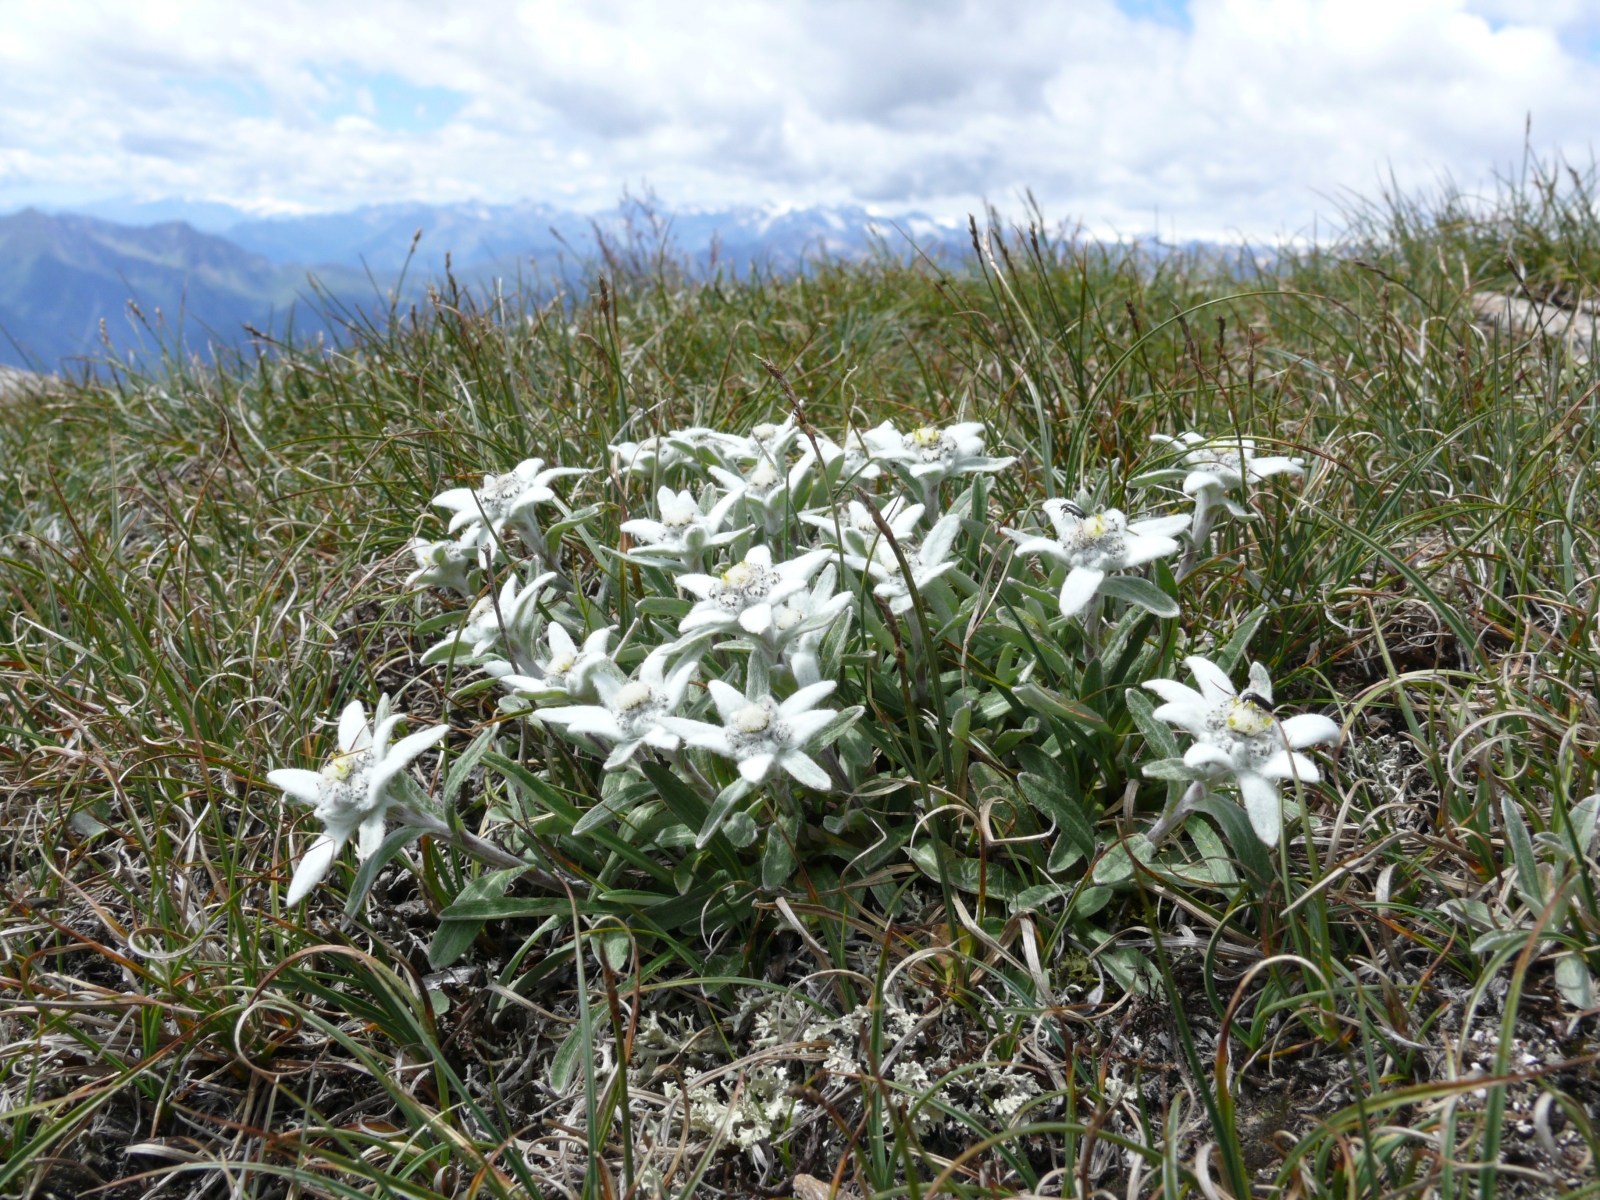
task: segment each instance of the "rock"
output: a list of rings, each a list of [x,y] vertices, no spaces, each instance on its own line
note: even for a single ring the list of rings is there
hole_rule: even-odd
[[[1522,296],[1488,292],[1474,292],[1470,298],[1475,321],[1479,326],[1520,338],[1539,333],[1565,344],[1574,363],[1584,363],[1590,360],[1600,326],[1600,314],[1590,302],[1579,302],[1577,309],[1568,309],[1549,301],[1536,303]]]

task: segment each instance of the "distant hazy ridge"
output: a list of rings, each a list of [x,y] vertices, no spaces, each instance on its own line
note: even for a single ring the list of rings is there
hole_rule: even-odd
[[[775,211],[752,209],[678,214],[657,222],[638,204],[596,216],[529,204],[381,205],[335,214],[239,221],[219,233],[202,233],[184,220],[134,226],[94,217],[26,210],[0,219],[0,363],[53,371],[63,359],[102,353],[100,321],[118,347],[155,344],[128,310],[130,298],[153,325],[158,309],[170,335],[180,320],[189,349],[240,341],[245,323],[281,329],[292,308],[297,329],[319,328],[307,273],[339,297],[364,301],[392,283],[422,229],[413,266],[419,279],[441,273],[447,251],[457,272],[469,279],[579,268],[596,251],[596,234],[625,243],[631,230],[653,245],[664,231],[674,252],[702,262],[791,264],[806,253],[861,254],[877,236],[905,249],[901,229],[922,245],[959,244],[959,231],[918,216],[883,221],[858,208]],[[214,205],[204,215],[213,227],[219,221]]]

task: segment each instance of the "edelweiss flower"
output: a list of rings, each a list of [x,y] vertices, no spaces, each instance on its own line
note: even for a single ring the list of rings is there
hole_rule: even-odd
[[[592,679],[601,703],[540,710],[539,717],[544,723],[564,726],[570,733],[592,735],[612,743],[613,748],[604,765],[608,771],[628,764],[642,745],[673,754],[679,749],[679,738],[668,730],[662,720],[676,713],[689,682],[698,671],[698,657],[687,653],[669,673],[666,669],[667,655],[680,647],[671,644],[653,650],[641,665],[636,678],[628,682],[607,673],[596,673]]]
[[[727,491],[730,496],[737,496],[751,515],[758,517],[766,534],[775,534],[782,529],[787,515],[801,506],[809,489],[809,477],[815,462],[814,456],[808,451],[786,472],[770,458],[760,458],[743,475],[712,465],[708,471]]]
[[[852,429],[847,433],[843,447],[819,433],[816,438],[824,472],[830,483],[850,484],[873,480],[881,476],[883,470],[874,459],[872,451],[858,431]]]
[[[814,706],[836,689],[835,681],[825,681],[804,687],[779,704],[769,694],[752,700],[725,682],[714,679],[707,684],[723,724],[720,728],[708,723],[681,718],[669,718],[663,723],[690,744],[736,761],[741,778],[752,786],[761,784],[780,768],[804,785],[823,792],[832,789],[828,774],[805,751],[807,745],[839,714],[833,710],[817,710]]]
[[[957,565],[947,559],[962,522],[959,515],[951,512],[937,522],[918,545],[896,539],[919,592]],[[845,561],[852,569],[865,572],[876,581],[873,594],[887,601],[892,613],[904,613],[912,607],[911,593],[893,548],[880,536],[870,557],[846,554]]]
[[[438,725],[409,735],[390,745],[390,737],[405,715],[387,714],[388,700],[385,696],[378,706],[376,731],[369,725],[363,704],[355,700],[341,712],[338,734],[339,753],[319,772],[301,769],[270,770],[266,779],[294,801],[311,806],[325,828],[303,857],[294,874],[286,901],[290,907],[299,902],[325,875],[344,843],[359,831],[358,855],[364,859],[374,853],[383,839],[385,813],[392,802],[386,791],[390,781],[417,757],[448,734],[448,725]]]
[[[679,586],[701,598],[679,624],[680,635],[696,631],[741,631],[761,638],[773,625],[775,606],[804,588],[829,557],[828,550],[811,551],[785,563],[773,565],[769,547],[754,546],[743,559],[718,575],[690,574],[678,577]]]
[[[851,499],[844,513],[837,516],[834,511],[813,511],[800,514],[803,521],[834,535],[834,544],[850,554],[863,558],[871,558],[881,550],[887,552],[881,529],[865,503]],[[897,543],[905,544],[914,538],[917,525],[926,510],[923,504],[908,504],[904,496],[896,496],[883,505],[879,511]]]
[[[1198,692],[1175,680],[1157,679],[1143,684],[1166,702],[1153,713],[1157,718],[1193,734],[1196,740],[1184,755],[1184,763],[1213,783],[1233,776],[1257,837],[1268,846],[1276,845],[1281,833],[1281,807],[1277,780],[1295,779],[1314,784],[1321,779],[1315,763],[1297,751],[1336,741],[1340,727],[1321,714],[1299,714],[1280,721],[1272,713],[1272,680],[1262,663],[1251,664],[1248,690],[1237,694],[1226,673],[1208,659],[1193,655],[1185,661],[1200,688]]]
[[[675,559],[686,571],[698,571],[706,552],[731,542],[747,530],[723,530],[727,515],[740,497],[731,492],[712,503],[709,509],[703,510],[687,489],[676,493],[664,486],[658,490],[656,519],[636,518],[622,523],[621,530],[640,540],[633,552],[642,561],[658,562],[663,559]]]
[[[986,455],[982,422],[958,423],[942,430],[932,426],[923,426],[903,434],[887,421],[862,436],[873,458],[894,463],[921,488],[924,502],[931,508],[937,507],[939,485],[947,479],[973,473],[998,471],[1016,462],[1014,457],[997,458]]]
[[[1188,469],[1182,480],[1182,491],[1195,499],[1195,507],[1191,538],[1195,551],[1205,546],[1222,510],[1239,519],[1251,516],[1250,510],[1227,494],[1247,482],[1254,483],[1277,474],[1305,475],[1303,460],[1284,456],[1255,457],[1255,440],[1247,438],[1207,439],[1198,433],[1188,432],[1175,438],[1153,433],[1150,440],[1185,450],[1182,461]],[[1183,575],[1193,568],[1193,551],[1185,557]],[[1147,476],[1152,483],[1167,476],[1163,471]]]
[[[484,596],[473,605],[462,624],[423,654],[422,663],[427,664],[454,658],[480,658],[502,647],[521,666],[527,663],[521,652],[531,650],[531,629],[538,614],[537,602],[544,588],[557,578],[552,571],[537,574],[525,587],[520,586],[515,572],[509,572],[498,597]],[[492,661],[483,665],[490,675],[506,674],[514,669],[514,664]]]
[[[512,522],[523,535],[528,548],[536,555],[544,555],[543,538],[534,514],[535,506],[555,500],[555,494],[548,484],[558,477],[589,474],[589,469],[556,467],[545,469],[543,459],[533,458],[522,462],[510,472],[502,475],[486,475],[480,488],[453,488],[434,498],[432,504],[453,510],[448,532],[465,529],[460,541],[467,546],[491,545],[502,536],[505,525]]]
[[[810,588],[791,593],[774,606],[771,627],[761,635],[746,635],[761,647],[769,663],[786,661],[799,684],[816,682],[816,648],[822,636],[842,612],[849,608],[854,598],[849,592],[835,593],[837,570],[830,562],[823,569]],[[810,678],[802,678],[809,670]]]
[[[663,474],[684,460],[686,456],[681,449],[673,445],[665,438],[650,436],[636,442],[627,441],[607,446],[615,469],[624,473],[635,473],[654,476],[658,473]]]
[[[478,590],[472,578],[479,568],[479,550],[452,540],[430,541],[421,537],[412,539],[410,546],[419,568],[407,577],[404,585],[409,588],[444,587],[470,598]]]
[[[792,414],[781,424],[764,423],[755,425],[748,436],[722,435],[723,442],[736,460],[746,462],[766,460],[781,469],[786,463],[789,452],[802,434]]]
[[[500,677],[499,684],[509,692],[528,695],[539,701],[592,700],[599,696],[592,681],[596,671],[612,672],[619,683],[625,681],[606,649],[614,627],[599,629],[588,635],[580,649],[563,626],[552,620],[545,633],[547,654],[534,662],[530,674],[508,674]]]
[[[1017,542],[1019,555],[1044,554],[1071,567],[1060,593],[1060,611],[1068,618],[1082,611],[1099,591],[1108,573],[1133,567],[1176,553],[1180,546],[1170,535],[1187,527],[1190,518],[1182,516],[1130,522],[1121,511],[1112,508],[1088,516],[1077,502],[1054,498],[1042,506],[1056,529],[1056,538],[1043,537],[1011,529],[1002,531]]]

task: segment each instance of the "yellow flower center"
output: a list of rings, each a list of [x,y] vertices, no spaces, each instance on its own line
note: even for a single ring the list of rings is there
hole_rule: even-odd
[[[753,470],[748,479],[748,485],[760,488],[769,487],[777,483],[779,478],[774,464],[769,459],[763,459]]]
[[[619,711],[629,711],[643,705],[651,699],[652,693],[650,686],[642,682],[635,681],[627,684],[616,694],[616,706]]]
[[[735,714],[734,723],[739,730],[748,734],[758,733],[768,728],[772,717],[764,706],[753,704],[745,707]]]
[[[1253,737],[1266,732],[1272,727],[1273,721],[1272,715],[1251,702],[1236,699],[1230,702],[1226,723],[1229,730],[1245,737]]]
[[[557,676],[566,674],[575,664],[577,656],[571,652],[553,657],[547,665],[546,670],[547,675]]]
[[[321,772],[322,777],[330,783],[338,783],[346,781],[353,773],[362,752],[337,755],[328,762]]]
[[[908,441],[919,448],[925,449],[937,446],[941,439],[940,430],[932,426],[923,426],[912,431],[906,435]]]
[[[763,423],[755,426],[752,430],[752,436],[759,442],[765,442],[777,435],[778,427],[770,423]]]
[[[742,561],[728,568],[721,576],[722,582],[731,588],[737,589],[745,586],[751,582],[756,573],[754,569],[746,562]]]
[[[1085,519],[1083,523],[1083,529],[1087,537],[1097,539],[1104,536],[1108,529],[1108,525],[1103,515],[1098,513]]]

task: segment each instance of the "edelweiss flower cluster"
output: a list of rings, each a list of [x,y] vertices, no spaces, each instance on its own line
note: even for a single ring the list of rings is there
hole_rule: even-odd
[[[410,587],[442,589],[470,601],[457,625],[422,656],[457,677],[482,673],[474,687],[498,689],[501,714],[603,759],[607,803],[583,824],[626,817],[654,791],[652,766],[665,768],[704,801],[706,817],[670,844],[704,847],[721,832],[742,848],[769,831],[762,878],[768,888],[781,885],[794,860],[774,848],[781,830],[799,827],[795,787],[821,793],[854,786],[831,748],[863,711],[824,706],[837,691],[843,646],[852,624],[891,625],[920,604],[948,615],[979,588],[980,560],[995,544],[984,480],[1017,460],[987,453],[984,426],[974,422],[901,431],[888,422],[836,442],[791,418],[738,436],[697,426],[608,447],[615,479],[640,482],[649,510],[623,513],[620,545],[600,545],[587,529],[601,509],[571,507],[556,486],[595,472],[529,458],[506,472],[442,492],[432,503],[449,513],[447,540],[415,539]],[[1183,452],[1194,513],[1126,515],[1085,492],[1044,502],[1041,512],[998,532],[1013,541],[1018,564],[1001,563],[1000,586],[1020,581],[1035,561],[1045,567],[1059,607],[1092,658],[1116,601],[1169,619],[1180,612],[1168,575],[1142,569],[1206,541],[1217,512],[1239,510],[1227,494],[1247,481],[1301,470],[1299,460],[1255,456],[1253,443],[1185,435],[1171,442]],[[1151,834],[1158,843],[1217,784],[1234,781],[1261,841],[1278,839],[1278,780],[1316,780],[1316,766],[1298,752],[1337,735],[1326,717],[1275,718],[1264,672],[1241,697],[1206,659],[1189,659],[1201,691],[1164,679],[1146,684],[1168,702],[1156,714],[1196,738],[1180,766],[1190,780],[1188,804],[1164,815]],[[339,756],[320,772],[275,770],[271,781],[314,809],[326,828],[295,873],[290,900],[305,896],[357,830],[363,857],[381,842],[394,776],[447,733],[442,724],[388,745],[398,719],[381,706],[375,730],[355,705],[340,719]],[[575,530],[602,572],[584,593],[562,537]]]

